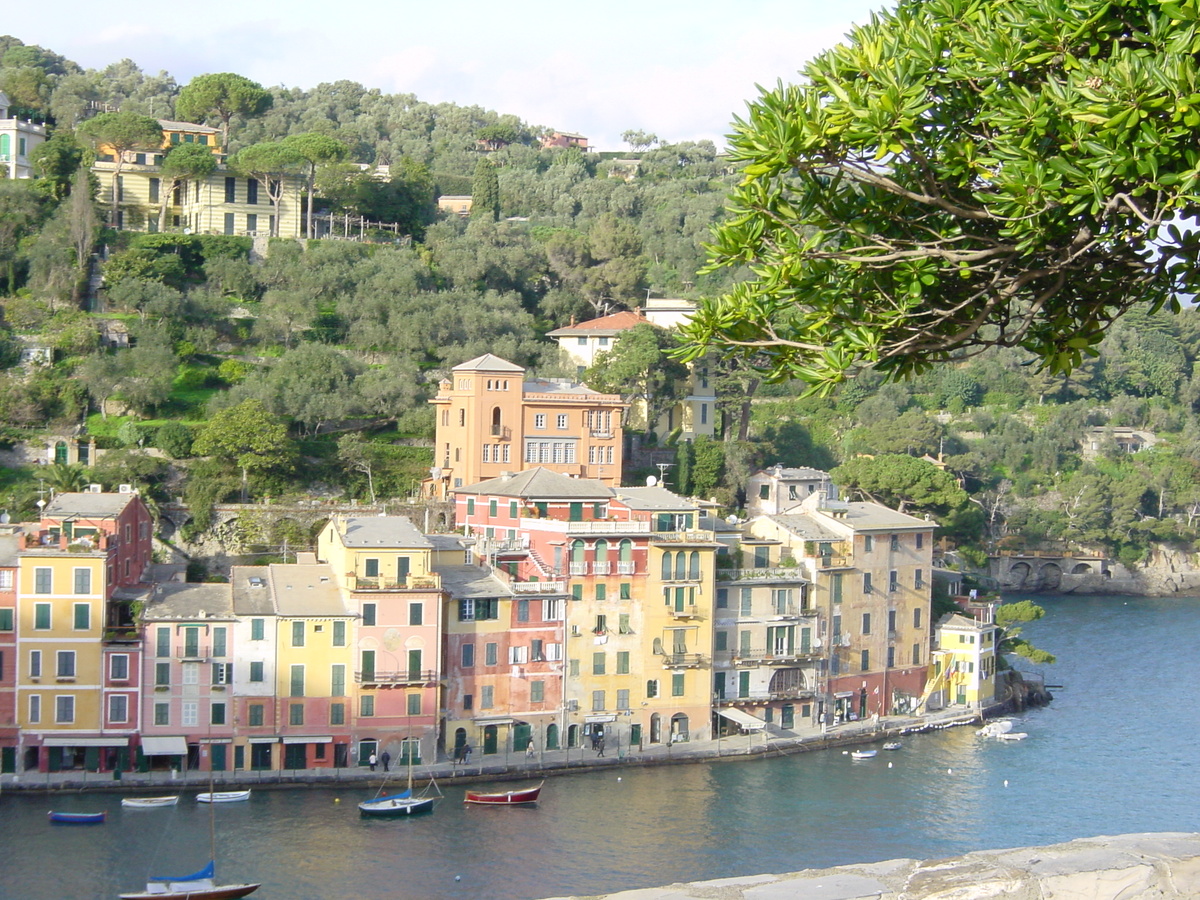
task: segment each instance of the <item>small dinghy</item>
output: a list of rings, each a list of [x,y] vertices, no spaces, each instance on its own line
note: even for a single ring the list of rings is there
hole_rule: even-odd
[[[855,750],[850,753],[850,757],[855,760],[864,760],[871,759],[877,756],[878,751],[871,749],[873,750]]]
[[[249,799],[251,791],[247,789],[248,790],[219,792],[203,792],[196,795],[197,802],[206,803],[222,803],[244,801]]]
[[[1028,737],[1028,733],[1022,732],[1007,732],[997,735],[998,738],[1003,741],[1019,741]]]
[[[901,742],[897,741],[890,741],[882,744],[882,749],[886,751],[893,751],[900,750],[902,746]]]
[[[72,812],[50,811],[48,817],[50,822],[56,824],[88,825],[103,824],[106,819],[106,812],[85,813],[81,812]]]
[[[122,807],[138,809],[151,809],[175,806],[179,800],[178,794],[173,796],[168,796],[137,798],[124,798],[121,802]]]

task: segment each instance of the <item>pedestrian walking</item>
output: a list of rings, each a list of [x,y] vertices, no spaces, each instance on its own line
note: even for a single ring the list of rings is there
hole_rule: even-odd
[[[382,763],[384,773],[389,771],[389,766],[391,758],[390,753],[385,750],[380,757],[380,760]]]
[[[532,739],[530,739],[527,744],[526,751],[525,755],[527,759],[532,759],[535,754],[535,747],[534,743]]]
[[[472,752],[472,748],[469,743],[464,745],[463,750],[463,760],[464,764],[469,762],[469,758]]]
[[[378,759],[375,753],[371,753],[368,760],[370,769],[371,771],[375,771]]]
[[[598,752],[598,757],[604,757],[605,742],[603,737],[600,737],[596,743],[596,747]]]

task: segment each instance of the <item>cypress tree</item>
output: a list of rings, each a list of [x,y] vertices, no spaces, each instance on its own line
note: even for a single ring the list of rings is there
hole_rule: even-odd
[[[500,214],[500,194],[497,170],[488,159],[481,159],[477,164],[472,183],[472,205],[471,214],[472,218],[486,219],[490,221],[498,221]]]

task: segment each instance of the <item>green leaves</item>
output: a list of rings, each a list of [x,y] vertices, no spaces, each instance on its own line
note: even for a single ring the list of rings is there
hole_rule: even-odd
[[[688,359],[714,348],[751,358],[768,378],[802,377],[823,391],[869,364],[895,379],[915,374],[928,364],[995,345],[1024,347],[1055,371],[1068,371],[1092,351],[1105,325],[1138,303],[1161,304],[1197,288],[1195,241],[1162,226],[1196,208],[1200,77],[1194,25],[1181,23],[1192,4],[1177,4],[1166,20],[1153,0],[1111,6],[1048,0],[1023,0],[1002,4],[952,0],[905,0],[805,66],[803,85],[779,85],[761,93],[731,137],[730,155],[745,166],[726,221],[715,233],[707,270],[747,265],[751,275],[726,296],[705,304],[686,331]]]

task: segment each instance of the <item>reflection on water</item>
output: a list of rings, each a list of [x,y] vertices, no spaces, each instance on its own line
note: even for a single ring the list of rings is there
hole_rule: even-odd
[[[445,787],[446,798],[432,815],[406,820],[361,820],[355,806],[362,792],[345,790],[255,791],[250,803],[219,807],[219,874],[226,878],[263,880],[262,900],[334,900],[345,897],[445,900],[484,897],[509,900],[596,893],[675,882],[900,857],[941,857],[979,848],[1045,843],[1095,834],[1150,830],[1200,831],[1200,727],[1192,713],[1200,672],[1194,639],[1200,634],[1200,601],[1042,597],[1050,615],[1025,629],[1030,640],[1060,656],[1047,680],[1067,685],[1050,707],[1025,714],[1017,726],[1031,737],[1011,743],[980,739],[968,727],[907,737],[902,750],[855,762],[840,751],[799,754],[756,762],[729,762],[578,775],[548,780],[538,808],[464,807],[462,787]],[[110,899],[141,884],[147,874],[193,872],[208,856],[208,809],[186,799],[174,810],[121,810],[118,795],[0,796],[0,900]],[[91,828],[50,827],[44,815],[48,808],[110,811],[108,825]]]

